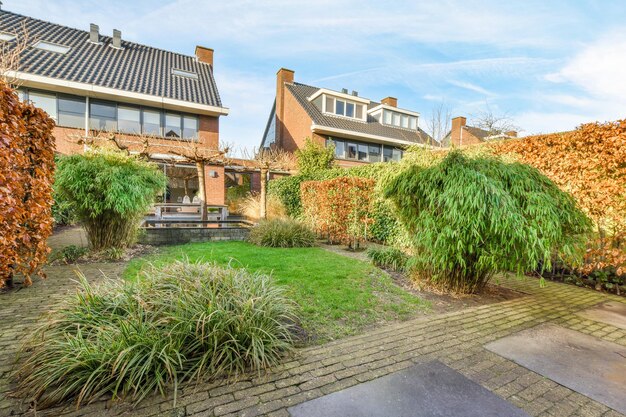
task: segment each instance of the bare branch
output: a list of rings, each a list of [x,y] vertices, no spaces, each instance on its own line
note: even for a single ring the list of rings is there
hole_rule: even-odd
[[[19,30],[10,34],[15,36],[14,39],[7,41],[0,41],[0,78],[13,87],[18,87],[22,81],[17,77],[17,73],[21,68],[21,59],[24,52],[35,40],[30,37],[29,32],[26,27],[26,23],[22,22]]]
[[[486,103],[485,108],[476,114],[471,115],[471,124],[474,126],[489,132],[490,136],[499,137],[507,133],[508,132],[521,130],[518,126],[516,126],[513,120],[508,113],[497,114],[492,111],[488,103]]]
[[[451,126],[451,111],[448,105],[443,101],[431,110],[430,118],[426,120],[426,128],[427,132],[436,143],[431,144],[436,146],[439,145],[450,130]]]

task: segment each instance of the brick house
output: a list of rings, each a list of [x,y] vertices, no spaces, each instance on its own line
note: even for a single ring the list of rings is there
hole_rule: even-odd
[[[492,132],[479,128],[467,125],[465,117],[460,116],[451,119],[451,129],[441,142],[441,147],[448,147],[453,146],[458,147],[462,146],[478,144],[493,140],[505,139],[517,137],[517,132],[513,131],[503,132]]]
[[[100,132],[115,132],[133,152],[140,148],[142,135],[151,137],[157,151],[150,156],[162,167],[169,179],[169,184],[162,197],[162,203],[180,203],[192,199],[199,186],[196,168],[172,153],[173,147],[193,141],[209,149],[217,149],[219,142],[219,119],[230,111],[222,105],[213,73],[213,50],[200,46],[195,47],[195,56],[188,56],[122,40],[120,31],[114,30],[112,36],[102,36],[97,25],[91,24],[88,32],[0,10],[0,42],[17,42],[18,37],[28,35],[29,45],[20,58],[19,68],[10,75],[19,81],[18,93],[21,99],[30,101],[47,112],[57,123],[54,133],[57,153],[70,154],[83,152],[84,148],[75,138],[94,136]],[[225,166],[215,165],[205,167],[205,184],[207,192],[207,204],[220,205],[225,204]]]
[[[294,71],[282,68],[277,73],[276,97],[263,136],[261,147],[275,146],[293,152],[303,147],[306,137],[323,146],[335,145],[336,160],[339,166],[347,167],[367,163],[401,159],[404,147],[411,145],[429,146],[430,138],[418,125],[419,113],[399,108],[396,98],[388,97],[378,102],[359,96],[357,92],[344,90],[340,92],[294,82]]]

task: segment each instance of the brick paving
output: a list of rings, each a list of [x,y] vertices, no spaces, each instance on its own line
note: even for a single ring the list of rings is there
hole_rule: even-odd
[[[501,278],[500,284],[528,294],[518,299],[388,325],[369,332],[323,345],[301,349],[279,366],[262,375],[253,375],[234,381],[221,381],[184,386],[174,406],[172,397],[150,397],[133,409],[128,403],[101,400],[76,410],[74,406],[38,411],[37,416],[165,416],[172,417],[195,416],[288,416],[287,407],[401,370],[414,364],[437,359],[534,416],[595,416],[614,417],[622,414],[482,348],[484,344],[519,331],[544,323],[550,322],[606,340],[626,346],[626,330],[577,316],[576,312],[606,300],[626,301],[622,298],[562,284],[548,282],[545,288],[540,288],[536,279]],[[10,365],[19,347],[18,340],[33,324],[46,307],[73,289],[71,266],[48,267],[49,280],[35,283],[36,288],[2,295],[0,315],[0,416],[17,415],[34,416],[28,405],[7,396]],[[90,280],[102,279],[101,270],[110,276],[117,276],[124,264],[92,264],[80,266]]]

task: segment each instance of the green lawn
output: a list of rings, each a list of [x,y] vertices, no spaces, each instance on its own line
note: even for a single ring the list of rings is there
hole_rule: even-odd
[[[291,248],[287,249],[259,247],[245,242],[208,242],[168,247],[151,256],[133,260],[123,274],[126,279],[136,279],[144,265],[148,262],[159,265],[187,256],[191,261],[204,260],[270,274],[280,283],[289,287],[290,294],[300,307],[301,324],[317,343],[357,333],[365,327],[380,322],[410,318],[417,310],[430,308],[429,303],[395,286],[387,274],[367,263],[329,252],[321,248]]]

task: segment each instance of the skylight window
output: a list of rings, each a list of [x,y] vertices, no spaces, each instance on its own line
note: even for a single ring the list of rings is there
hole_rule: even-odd
[[[186,71],[181,69],[172,69],[172,74],[175,75],[192,79],[198,79],[198,74],[195,72]]]
[[[16,36],[13,34],[8,33],[0,32],[0,41],[10,41],[14,39],[15,39]]]
[[[32,46],[35,48],[56,53],[63,54],[67,53],[71,48],[67,46],[61,45],[56,44],[44,41],[38,41]]]

